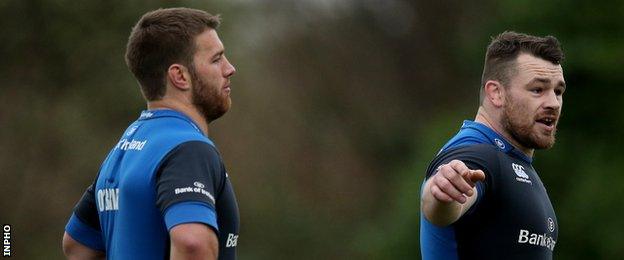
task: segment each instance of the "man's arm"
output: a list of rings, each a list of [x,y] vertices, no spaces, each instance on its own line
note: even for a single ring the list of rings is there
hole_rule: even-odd
[[[211,228],[204,224],[196,223],[187,223],[174,226],[170,231],[171,251],[171,260],[194,259],[212,259],[216,260],[218,257],[218,239],[215,233]]]
[[[477,190],[475,187],[475,182],[485,180],[485,173],[481,170],[470,170],[462,161],[454,160],[449,163],[440,166],[435,174],[428,179],[424,185],[422,197],[422,210],[426,219],[433,224],[439,226],[446,226],[451,224],[458,220],[475,202],[477,197]]]
[[[81,244],[75,240],[65,231],[62,242],[63,251],[67,259],[70,260],[105,259],[105,253],[101,251],[94,250],[86,246]]]
[[[65,227],[65,232],[62,241],[63,252],[68,259],[105,259],[105,246],[102,238],[97,207],[95,200],[95,180],[94,183],[88,187],[83,195],[75,207],[74,211]]]
[[[166,227],[169,231],[171,246],[170,254],[172,259],[217,259],[219,248],[219,241],[217,237],[218,227],[216,211],[216,196],[219,191],[219,183],[221,183],[221,177],[225,177],[220,159],[215,149],[207,143],[199,141],[190,141],[180,144],[175,148],[164,158],[156,177],[157,204],[163,215]],[[179,188],[194,187],[194,192],[176,192]]]

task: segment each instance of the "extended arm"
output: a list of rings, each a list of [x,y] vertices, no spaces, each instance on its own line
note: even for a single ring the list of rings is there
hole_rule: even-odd
[[[470,170],[462,161],[454,160],[439,167],[436,173],[427,180],[424,186],[421,200],[422,210],[426,219],[433,224],[439,226],[446,226],[451,224],[458,220],[476,201],[478,191],[475,187],[475,182],[485,180],[485,174],[480,170]]]
[[[94,250],[86,246],[81,244],[75,240],[65,231],[62,242],[63,250],[65,255],[68,260],[72,260],[105,259],[105,253],[101,251]]]
[[[194,259],[217,259],[218,255],[218,239],[215,233],[211,228],[204,224],[196,223],[179,224],[170,230],[171,244],[171,260]]]

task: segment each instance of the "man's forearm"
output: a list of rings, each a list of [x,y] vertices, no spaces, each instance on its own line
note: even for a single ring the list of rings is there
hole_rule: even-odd
[[[170,232],[171,245],[170,252],[170,260],[203,259],[218,259],[219,245],[218,238],[215,232],[208,227],[207,225],[199,223],[185,223],[172,228]]]
[[[448,202],[438,200],[433,195],[431,191],[430,183],[428,180],[424,187],[423,193],[421,201],[422,205],[422,210],[427,220],[433,224],[439,226],[446,226],[451,224],[458,220],[469,207],[474,203],[476,196],[467,197],[466,203],[462,204],[456,201]],[[475,195],[476,193],[476,189],[474,189]]]
[[[81,244],[72,238],[69,234],[65,233],[63,239],[63,251],[65,255],[68,260],[101,260],[106,259],[105,253],[101,251],[94,250]]]
[[[194,245],[180,246],[172,245],[171,247],[170,260],[178,260],[201,259],[205,259],[216,260],[218,257],[218,249],[216,250],[208,248],[203,245]]]

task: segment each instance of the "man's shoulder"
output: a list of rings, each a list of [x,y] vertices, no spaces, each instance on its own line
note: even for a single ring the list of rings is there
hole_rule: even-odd
[[[145,128],[146,132],[144,133],[148,136],[155,138],[163,138],[169,140],[179,140],[184,141],[185,139],[189,139],[210,140],[200,132],[201,131],[192,124],[182,119],[174,117],[163,117],[152,120],[147,121],[140,126],[140,128]]]
[[[147,142],[152,144],[151,148],[163,151],[168,152],[174,149],[182,147],[188,149],[201,149],[202,146],[206,146],[206,149],[214,149],[214,143],[191,124],[177,118],[160,118],[157,120],[151,120],[138,127],[139,135],[142,135]]]
[[[427,171],[429,175],[433,173],[438,166],[448,163],[453,160],[460,160],[469,166],[469,168],[477,168],[487,170],[491,170],[496,169],[499,164],[501,154],[505,154],[501,150],[490,144],[478,143],[476,144],[472,144],[457,146],[440,151],[431,162]]]
[[[200,167],[198,168],[206,167],[210,168],[215,173],[225,173],[222,159],[218,150],[211,143],[201,140],[191,140],[180,143],[169,151],[162,161],[163,164],[172,165],[179,165],[184,166],[181,168],[190,167]]]
[[[205,140],[188,140],[178,144],[172,151],[180,155],[193,157],[200,158],[219,158],[220,160],[220,155],[217,149],[212,144],[212,143]]]
[[[468,143],[466,144],[460,145],[443,150],[438,154],[438,157],[443,156],[443,157],[463,155],[484,156],[492,156],[496,155],[497,156],[502,153],[505,154],[499,148],[493,145],[486,143]]]

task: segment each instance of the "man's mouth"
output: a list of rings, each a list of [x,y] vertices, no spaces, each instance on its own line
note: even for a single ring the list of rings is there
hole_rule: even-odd
[[[547,117],[542,117],[536,120],[536,122],[544,126],[547,131],[551,131],[554,130],[555,126],[556,126],[557,118],[553,116],[545,116]]]

